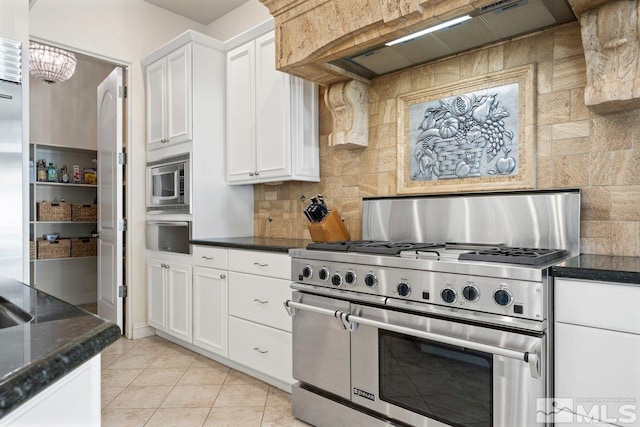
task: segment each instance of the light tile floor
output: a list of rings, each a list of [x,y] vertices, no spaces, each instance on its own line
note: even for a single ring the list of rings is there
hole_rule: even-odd
[[[136,340],[120,339],[102,352],[102,427],[136,427],[140,426],[167,427],[216,427],[220,426],[247,427],[262,427],[309,426],[291,416],[290,395],[261,381],[158,337],[154,336]]]

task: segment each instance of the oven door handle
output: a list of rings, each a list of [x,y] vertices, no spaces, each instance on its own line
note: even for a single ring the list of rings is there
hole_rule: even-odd
[[[345,313],[341,311],[328,309],[314,306],[306,304],[299,303],[289,300],[283,302],[285,308],[290,316],[295,316],[297,310],[302,310],[324,315],[334,317],[340,321],[341,325],[345,329],[351,332],[355,331],[357,324],[352,322],[345,321],[344,318]]]
[[[415,337],[478,351],[523,361],[528,364],[532,378],[539,378],[540,374],[539,357],[535,351],[531,352],[527,351],[523,352],[467,340],[433,333],[365,318],[354,315],[348,313],[340,312],[343,323],[348,324],[356,323]],[[348,330],[353,330],[356,328],[350,326]]]

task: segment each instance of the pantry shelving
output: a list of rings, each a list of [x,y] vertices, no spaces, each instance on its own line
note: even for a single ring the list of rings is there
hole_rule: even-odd
[[[57,170],[56,180],[61,180],[60,168],[66,164],[70,182],[38,181],[37,170],[30,171],[30,216],[29,220],[31,248],[30,254],[31,278],[31,285],[73,304],[96,302],[97,264],[95,237],[97,230],[97,215],[91,215],[97,208],[97,184],[83,182],[85,168],[90,175],[90,169],[96,170],[97,150],[74,148],[49,144],[33,143],[30,146],[30,157],[33,161],[35,169],[38,160],[44,159],[47,166],[51,163]],[[71,239],[59,248],[49,247],[49,243],[43,240],[44,234],[60,233],[60,239]],[[75,215],[84,209],[89,209],[89,217]],[[74,164],[78,166],[79,173],[74,183],[73,168]],[[89,174],[86,179],[93,179]],[[75,213],[72,217],[72,206]]]

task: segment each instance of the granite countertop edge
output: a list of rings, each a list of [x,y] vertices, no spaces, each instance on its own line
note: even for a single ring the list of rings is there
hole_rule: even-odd
[[[20,369],[1,384],[4,390],[0,396],[0,419],[53,383],[89,360],[118,339],[121,333],[119,328],[116,324],[108,322],[99,325],[90,331],[76,338],[39,360]]]
[[[249,237],[229,238],[216,238],[194,239],[190,240],[191,245],[198,245],[224,247],[234,249],[256,250],[261,251],[277,252],[288,253],[289,249],[306,247],[306,245],[312,241],[301,239],[271,238],[248,236]]]
[[[551,275],[558,278],[565,278],[585,280],[640,285],[640,257],[583,254],[553,266],[551,270]]]

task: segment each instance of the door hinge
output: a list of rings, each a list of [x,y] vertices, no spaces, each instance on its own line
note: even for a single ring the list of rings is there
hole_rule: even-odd
[[[127,158],[126,153],[122,152],[120,153],[118,153],[118,165],[126,165]]]
[[[127,98],[127,87],[125,86],[119,86],[118,89],[118,97],[121,98]]]
[[[118,287],[118,297],[127,297],[127,286],[122,285]]]
[[[127,230],[127,221],[126,219],[122,219],[118,221],[118,231],[123,231],[123,232]]]

